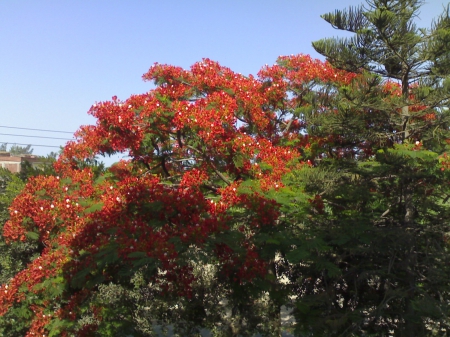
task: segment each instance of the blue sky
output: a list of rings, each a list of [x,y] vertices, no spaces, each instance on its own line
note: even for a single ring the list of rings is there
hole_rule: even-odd
[[[0,4],[0,115],[0,143],[37,144],[56,146],[64,145],[65,140],[3,135],[8,134],[63,138],[70,138],[71,134],[43,132],[7,128],[3,126],[74,132],[80,125],[95,124],[95,119],[86,113],[95,101],[109,100],[114,94],[125,100],[129,95],[150,90],[152,84],[141,81],[141,77],[154,62],[173,64],[187,68],[193,63],[207,57],[243,74],[254,74],[265,64],[273,64],[279,55],[303,53],[321,58],[311,47],[311,42],[326,37],[343,36],[320,18],[320,14],[360,4],[362,0],[205,0],[125,1],[103,0],[66,1],[2,0]],[[442,12],[444,0],[429,0],[422,6],[419,27],[429,27],[432,19]],[[34,146],[34,154],[44,155],[58,148]]]

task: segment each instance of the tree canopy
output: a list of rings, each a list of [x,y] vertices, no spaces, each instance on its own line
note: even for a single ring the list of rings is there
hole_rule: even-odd
[[[301,336],[410,336],[446,335],[449,324],[448,222],[450,218],[449,158],[446,154],[450,141],[449,128],[448,43],[448,10],[437,20],[429,31],[417,29],[412,21],[420,6],[419,0],[373,0],[364,7],[323,15],[334,27],[356,33],[356,38],[339,40],[325,39],[312,45],[329,59],[325,63],[302,54],[280,57],[273,66],[264,66],[256,76],[244,76],[206,58],[187,69],[155,63],[142,78],[155,83],[155,88],[144,94],[95,103],[88,112],[97,119],[96,125],[81,127],[54,164],[54,174],[32,177],[10,206],[10,217],[2,230],[7,241],[38,242],[41,246],[40,254],[0,289],[0,316],[17,311],[29,325],[27,336],[38,334],[65,336],[151,335],[154,324],[173,323],[182,335],[193,335],[204,327],[224,336],[281,335],[280,307],[288,306],[296,320],[295,334]],[[131,159],[121,161],[106,170],[94,168],[95,156],[126,152]]]
[[[292,167],[309,165],[300,160],[299,146],[308,144],[308,137],[304,135],[301,109],[310,105],[306,97],[288,95],[288,92],[301,92],[308,97],[314,84],[326,81],[348,83],[355,75],[333,69],[327,64],[300,55],[280,58],[279,65],[262,68],[258,78],[242,76],[207,59],[193,65],[190,71],[167,65],[154,65],[143,78],[156,81],[157,89],[122,101],[114,97],[111,101],[95,103],[89,112],[99,119],[97,125],[80,128],[77,142],[68,143],[55,165],[57,176],[32,178],[11,206],[11,218],[4,227],[4,236],[11,240],[37,239],[45,245],[42,255],[15,277],[1,297],[3,313],[12,305],[24,305],[31,297],[36,314],[30,332],[42,332],[46,324],[53,320],[67,332],[81,313],[82,305],[99,284],[107,282],[128,282],[136,272],[142,273],[146,283],[150,282],[164,293],[193,297],[194,266],[202,261],[217,268],[217,274],[226,280],[229,294],[244,293],[256,278],[263,282],[245,297],[257,297],[274,283],[265,277],[273,264],[276,245],[270,244],[274,233],[283,229],[275,226],[279,213],[274,200],[265,196],[268,191],[281,189],[281,177]],[[79,168],[81,161],[96,154],[109,153],[128,150],[132,160],[120,162],[96,180],[90,168]],[[81,329],[90,335],[90,325],[84,325]],[[101,318],[103,308],[95,313]],[[56,303],[62,307],[54,313]]]
[[[8,143],[4,143],[0,145],[0,151],[5,151],[9,152],[13,155],[17,155],[30,154],[30,156],[33,152],[32,145],[23,146],[17,145],[15,144],[10,146],[8,150]]]

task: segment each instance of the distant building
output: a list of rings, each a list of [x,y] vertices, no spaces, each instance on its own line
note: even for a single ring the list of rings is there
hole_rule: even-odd
[[[38,167],[42,162],[42,158],[38,156],[32,155],[12,155],[8,152],[0,152],[0,167],[7,169],[13,173],[19,173],[21,170],[21,164],[26,161],[30,163],[34,167]]]

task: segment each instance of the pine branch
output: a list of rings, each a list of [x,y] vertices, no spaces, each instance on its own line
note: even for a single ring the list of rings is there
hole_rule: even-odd
[[[360,7],[349,7],[348,11],[337,10],[333,13],[328,13],[321,16],[324,20],[331,24],[333,28],[347,31],[357,33],[361,28],[366,26],[368,22],[366,18],[363,13],[363,9],[360,5]]]

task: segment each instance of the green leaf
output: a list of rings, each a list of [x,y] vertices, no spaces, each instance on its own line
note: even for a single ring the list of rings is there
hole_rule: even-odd
[[[305,261],[309,258],[310,258],[310,254],[306,251],[302,249],[296,249],[292,251],[287,253],[286,256],[287,260],[292,263],[295,264]]]
[[[45,190],[40,190],[35,192],[37,194],[35,195],[43,196],[48,192]]]
[[[273,274],[266,274],[265,279],[269,281],[274,281],[276,280],[276,276]]]
[[[222,90],[225,92],[231,96],[232,96],[236,93],[230,88],[226,88]]]
[[[147,266],[148,268],[147,272],[151,272],[155,270],[156,270],[156,261],[154,258],[148,257],[144,257],[146,258],[137,259],[132,261],[133,267],[136,269],[138,269],[142,267]]]
[[[269,239],[268,240],[267,238],[266,243],[278,245],[280,244],[280,241],[272,238]]]
[[[148,256],[146,252],[131,252],[133,253],[129,253],[128,256],[130,258],[147,258]]]
[[[33,232],[29,231],[31,232],[27,232],[26,235],[28,238],[35,241],[39,239],[40,235],[39,237],[39,233]]]
[[[104,204],[101,201],[100,203],[96,203],[91,206],[85,210],[84,211],[83,213],[86,214],[88,214],[96,212],[102,209]]]
[[[241,168],[243,165],[243,163],[244,159],[242,154],[236,153],[233,157],[233,161],[235,165],[237,168]]]
[[[62,180],[61,178],[61,183],[65,185],[69,185],[72,184],[72,179],[70,178],[63,178]]]
[[[88,276],[91,272],[92,270],[89,268],[85,268],[74,275],[71,280],[71,286],[75,288],[82,288],[86,283],[86,276]]]
[[[58,318],[53,318],[52,320],[46,327],[49,331],[49,337],[58,336],[60,336],[62,331],[69,331],[71,327],[75,324],[73,321],[69,320],[62,320]]]

